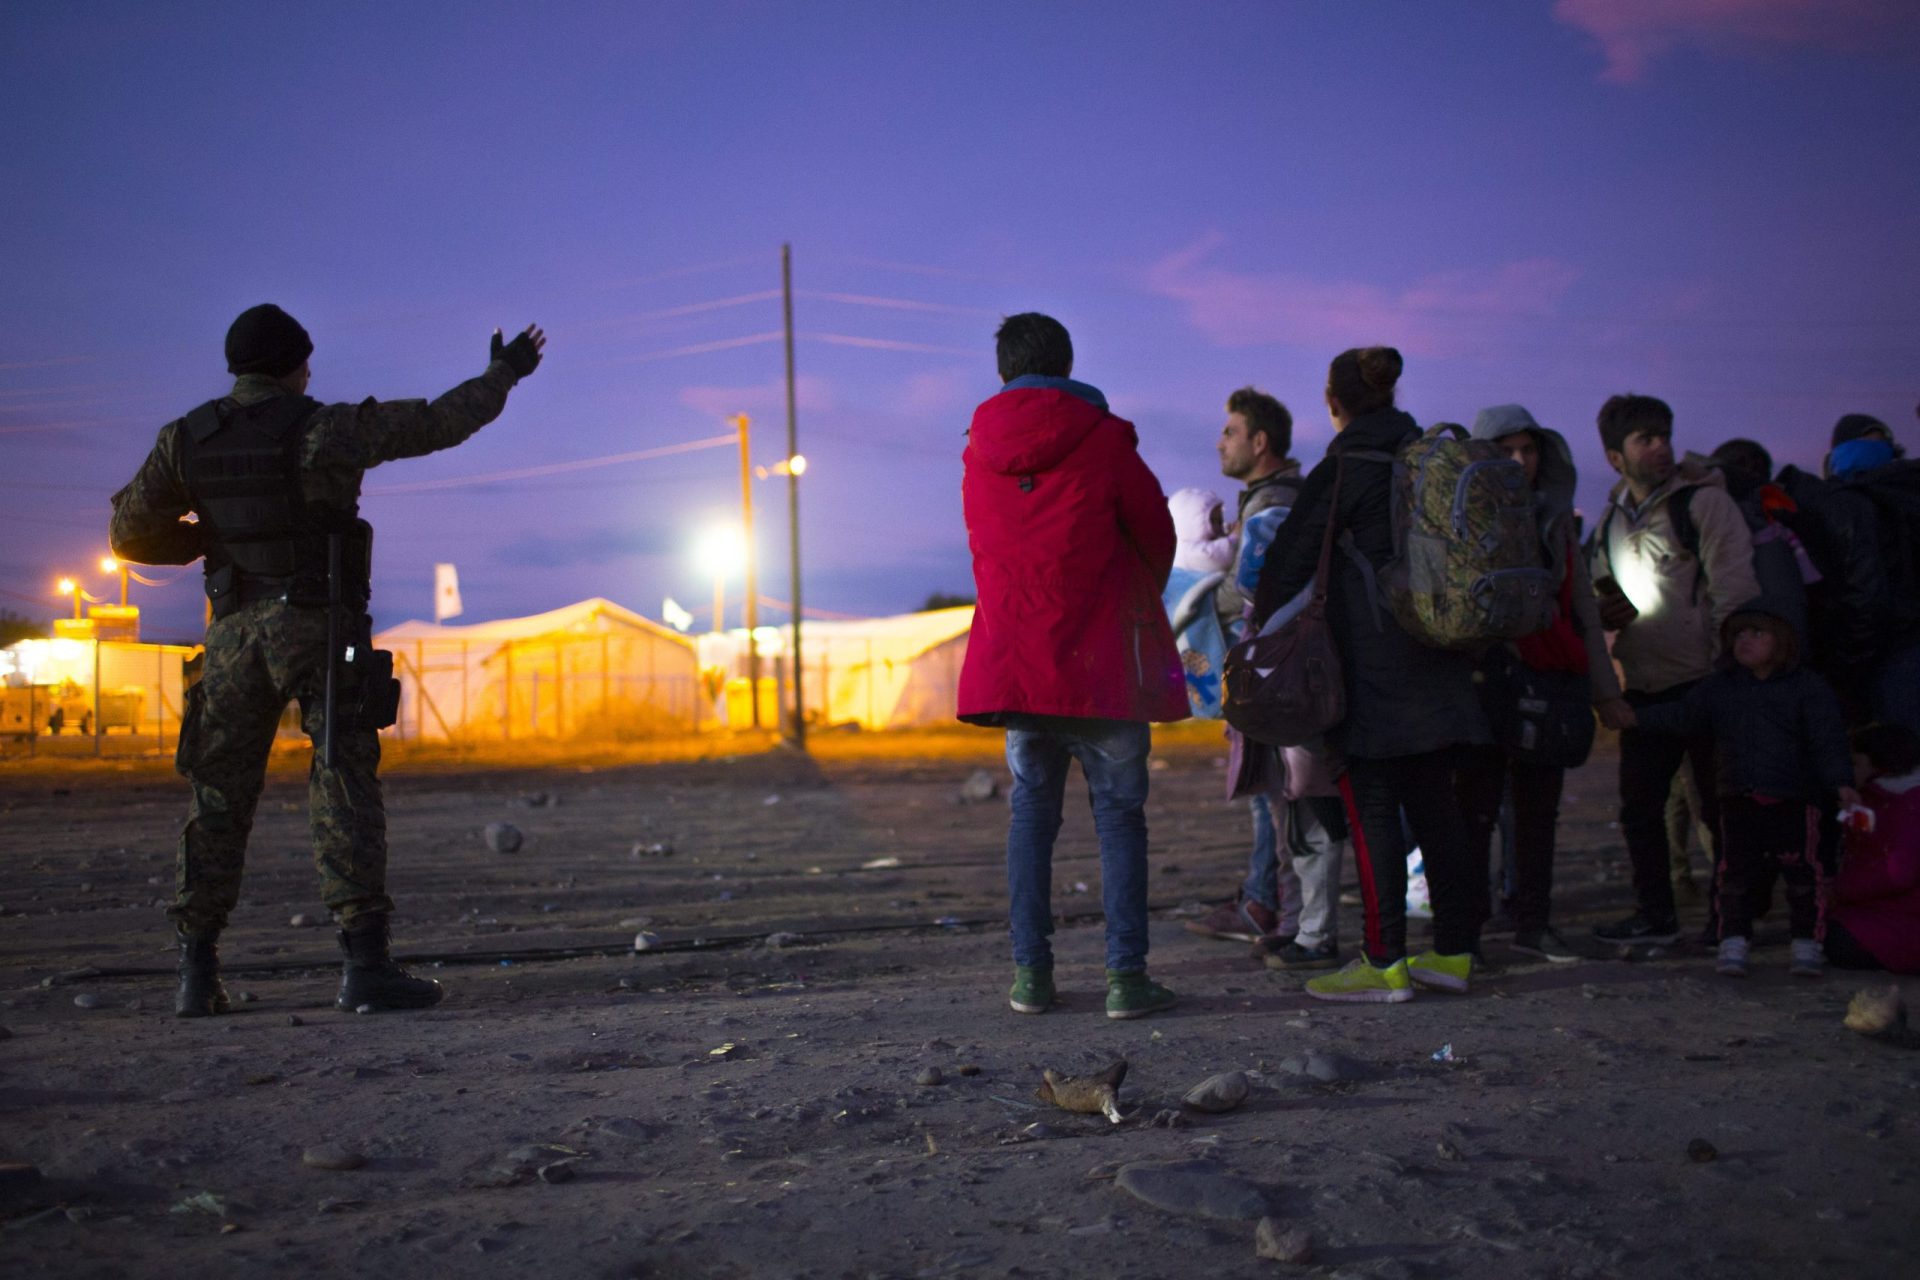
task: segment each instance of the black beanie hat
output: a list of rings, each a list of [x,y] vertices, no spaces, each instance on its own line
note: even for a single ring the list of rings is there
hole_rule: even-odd
[[[282,378],[299,368],[314,350],[308,333],[297,321],[276,305],[262,304],[243,311],[229,329],[225,342],[225,353],[230,373],[237,375],[253,373]]]
[[[1830,449],[1863,437],[1876,435],[1892,442],[1892,432],[1885,423],[1870,415],[1859,413],[1848,413],[1837,420],[1831,435]]]

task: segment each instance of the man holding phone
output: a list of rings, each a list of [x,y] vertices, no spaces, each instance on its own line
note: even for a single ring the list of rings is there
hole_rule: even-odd
[[[1671,407],[1654,397],[1624,393],[1610,398],[1599,411],[1598,426],[1608,461],[1621,477],[1588,552],[1601,623],[1616,635],[1612,652],[1623,670],[1626,703],[1635,709],[1677,701],[1714,669],[1723,622],[1759,594],[1750,534],[1719,470],[1673,459]],[[1620,734],[1620,823],[1632,866],[1636,910],[1628,918],[1593,930],[1602,941],[1636,944],[1671,944],[1680,934],[1669,871],[1664,809],[1675,773],[1688,757],[1702,782],[1702,820],[1718,833],[1712,739],[1689,740],[1626,727]],[[1614,728],[1618,718],[1602,716]]]

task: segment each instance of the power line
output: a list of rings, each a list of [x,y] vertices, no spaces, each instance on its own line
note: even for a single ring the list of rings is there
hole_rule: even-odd
[[[979,317],[990,317],[1000,315],[998,311],[992,309],[926,302],[880,296],[804,290],[797,290],[798,296],[817,300],[880,308]]]
[[[933,354],[946,354],[966,356],[979,356],[978,349],[953,346],[908,342],[899,340],[871,338],[831,333],[805,332],[797,335],[801,339],[833,345],[840,345],[871,349]]]

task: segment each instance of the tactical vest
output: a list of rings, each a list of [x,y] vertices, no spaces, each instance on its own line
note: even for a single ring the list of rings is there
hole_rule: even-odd
[[[242,406],[226,398],[197,407],[185,418],[185,479],[196,512],[213,534],[206,557],[206,587],[217,614],[249,600],[283,596],[297,605],[323,605],[327,602],[328,534],[343,534],[341,599],[350,607],[364,608],[369,593],[371,529],[358,518],[357,503],[338,506],[307,502],[300,481],[300,444],[319,403],[304,396],[286,394]]]

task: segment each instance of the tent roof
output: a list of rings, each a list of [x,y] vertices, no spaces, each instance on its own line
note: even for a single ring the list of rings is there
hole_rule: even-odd
[[[896,660],[913,658],[969,631],[974,617],[974,605],[877,618],[837,621],[806,620],[803,625],[803,645],[822,640],[831,643],[847,643],[870,640],[884,647]],[[784,625],[780,629],[784,634],[789,628]]]
[[[562,632],[599,633],[623,628],[647,632],[691,648],[692,640],[627,608],[601,597],[595,597],[535,615],[463,625],[447,625],[418,620],[408,620],[378,633],[374,640],[383,646],[400,641],[429,640],[455,640],[497,643]]]

